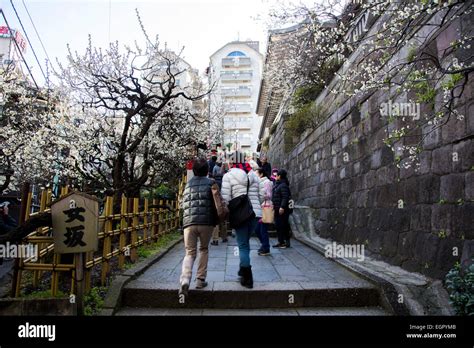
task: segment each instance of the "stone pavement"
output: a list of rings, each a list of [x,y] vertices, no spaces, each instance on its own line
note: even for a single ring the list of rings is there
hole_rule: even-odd
[[[342,284],[349,282],[368,285],[368,283],[310,248],[295,240],[292,241],[292,247],[287,249],[277,249],[271,248],[271,256],[260,256],[256,253],[260,245],[256,238],[251,238],[251,260],[254,282],[325,282]],[[217,246],[210,245],[207,282],[235,282],[239,280],[237,274],[239,267],[239,258],[234,252],[238,250],[236,239],[231,237],[228,243],[221,243]],[[180,243],[161,260],[150,268],[140,277],[138,281],[147,282],[174,283],[178,286],[184,252],[184,244]],[[271,245],[276,243],[276,240],[271,240]],[[193,282],[191,288],[195,287]]]
[[[258,256],[257,251],[260,245],[256,238],[251,238],[251,260],[254,279],[254,289],[246,289],[240,285],[238,276],[239,262],[237,244],[235,238],[230,238],[228,243],[219,242],[218,246],[210,246],[208,270],[208,287],[198,291],[193,280],[186,304],[179,302],[178,289],[182,262],[184,255],[184,244],[180,243],[161,259],[135,280],[125,286],[122,298],[122,307],[116,315],[279,315],[385,315],[390,314],[380,306],[378,288],[370,283],[296,240],[292,240],[292,247],[287,249],[271,249],[271,256]],[[277,242],[272,238],[271,245]],[[289,298],[295,299],[292,303]]]

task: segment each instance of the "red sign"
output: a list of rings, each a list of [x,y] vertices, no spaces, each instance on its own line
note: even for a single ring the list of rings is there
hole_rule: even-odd
[[[7,26],[0,26],[0,35],[3,37],[10,37],[12,36]]]
[[[23,53],[26,49],[27,43],[24,38],[22,34],[19,31],[15,30],[11,30],[6,26],[0,26],[0,37],[11,38],[13,37]]]
[[[26,49],[26,42],[25,40],[19,31],[16,31],[15,40],[21,49],[23,53]]]

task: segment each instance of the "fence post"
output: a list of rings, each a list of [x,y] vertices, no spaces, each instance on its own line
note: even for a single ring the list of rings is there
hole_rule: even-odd
[[[128,225],[127,220],[127,211],[128,203],[125,194],[122,194],[121,203],[121,214],[120,225],[119,248],[120,252],[119,257],[119,268],[123,269],[125,265],[125,256],[127,229]]]
[[[160,207],[158,213],[158,234],[160,237],[163,233],[163,228],[164,230],[163,223],[163,213],[164,209],[162,208],[163,204],[164,204],[162,199],[159,200],[159,205]]]
[[[138,215],[139,211],[139,198],[134,198],[133,201],[133,217],[131,237],[131,258],[132,262],[134,262],[138,259],[137,248],[138,235],[139,221]]]
[[[45,211],[47,203],[47,199],[48,193],[47,195],[48,190],[43,189],[41,192],[40,204],[40,208],[39,212],[41,213]],[[35,270],[33,274],[33,286],[37,288],[39,280],[43,272],[38,270]],[[43,243],[38,243],[38,253],[41,251],[45,244]],[[37,262],[42,263],[42,262],[44,258],[39,258],[39,256]],[[39,228],[36,232],[40,232],[43,228]]]
[[[154,243],[157,239],[157,210],[156,208],[152,208],[152,237]],[[156,205],[157,204],[157,200],[153,198],[152,205]]]
[[[11,288],[12,297],[19,297],[20,293],[21,274],[22,262],[21,258],[16,258],[14,262],[13,274],[12,279],[12,290]],[[21,194],[21,206],[19,218],[19,224],[22,224],[26,219],[27,206],[30,187],[30,183],[26,182],[22,185]]]
[[[103,258],[101,278],[101,283],[103,287],[106,283],[106,279],[110,269],[109,260],[109,255],[111,251],[111,238],[109,233],[113,228],[113,195],[106,198],[105,210],[104,208],[105,214],[104,234],[103,249],[103,254],[102,258]]]
[[[149,205],[149,201],[146,197],[144,200],[143,223],[143,237],[144,243],[149,244],[150,242],[148,237],[149,221],[148,215],[149,211],[148,207]]]
[[[84,274],[84,263],[85,253],[74,253],[75,276],[76,293],[77,315],[81,317],[84,313],[84,279],[85,281]]]

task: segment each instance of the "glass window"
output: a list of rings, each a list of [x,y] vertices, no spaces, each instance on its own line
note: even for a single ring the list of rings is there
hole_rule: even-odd
[[[239,51],[235,51],[231,52],[229,55],[228,53],[228,57],[245,57],[245,54],[243,52]]]

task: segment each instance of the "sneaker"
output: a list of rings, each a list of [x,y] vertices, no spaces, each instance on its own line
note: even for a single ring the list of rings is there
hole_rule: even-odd
[[[208,283],[204,280],[198,279],[197,278],[196,289],[202,289],[206,287],[207,287]]]
[[[218,241],[213,241],[212,240],[211,245],[216,246],[218,246]]]
[[[259,251],[258,254],[260,256],[268,256],[270,255],[270,251]]]
[[[179,295],[183,295],[186,296],[188,295],[189,285],[188,283],[184,283],[182,284],[181,285],[179,291]]]
[[[286,244],[284,243],[280,243],[273,245],[273,248],[277,248],[282,249],[286,248]]]
[[[287,241],[285,244],[287,248],[290,248],[291,246],[290,241]]]

